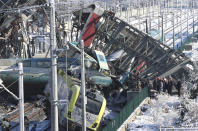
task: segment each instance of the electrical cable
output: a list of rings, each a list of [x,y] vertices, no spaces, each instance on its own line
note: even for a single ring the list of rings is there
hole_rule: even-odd
[[[17,82],[19,79],[19,78],[12,83],[6,87],[7,89]],[[0,94],[4,91],[6,90],[2,90],[1,92],[0,90]]]
[[[25,7],[15,8],[8,9],[4,9],[0,10],[0,13],[15,13],[21,11],[27,10],[30,9],[39,8],[48,6],[47,2],[46,4],[41,5],[37,5]]]

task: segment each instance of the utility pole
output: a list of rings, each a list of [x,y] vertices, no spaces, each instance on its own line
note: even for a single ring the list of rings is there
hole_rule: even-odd
[[[176,7],[178,10],[178,0],[176,0]]]
[[[51,54],[51,97],[52,95],[51,100],[51,130],[53,131],[57,131],[59,130],[58,125],[58,97],[57,80],[57,58],[55,50],[56,50],[56,39],[55,22],[55,5],[54,0],[50,0],[50,38]]]
[[[18,63],[19,73],[19,88],[18,86],[19,90],[19,106],[20,110],[19,108],[19,113],[20,117],[19,115],[20,127],[20,131],[25,131],[24,126],[24,94],[23,79],[23,64],[22,63]]]
[[[127,21],[130,25],[129,17],[129,13],[128,12],[129,8],[128,6],[126,11],[127,15]]]
[[[193,34],[194,36],[195,28],[194,25],[195,27],[194,23],[195,19],[194,21],[194,0],[192,2],[192,7],[193,19]]]
[[[160,1],[158,1],[158,5],[159,9],[158,14],[158,30],[160,30],[160,21],[161,9],[161,5]]]
[[[165,29],[167,26],[167,13],[169,12],[165,12],[164,17],[165,15]]]
[[[120,3],[120,18],[122,15],[122,5]],[[106,1],[105,4],[106,6]]]
[[[174,16],[174,12],[172,12],[173,17],[172,15],[173,28],[173,37],[172,35],[173,39],[173,50],[175,46],[175,27]]]
[[[142,0],[143,8],[142,6],[143,10],[143,16],[145,12],[144,13],[145,5]]]
[[[84,59],[84,42],[85,41],[81,40],[81,89],[82,97],[81,101],[82,105],[82,130],[85,131],[86,131],[86,102],[87,104],[86,100],[87,101],[85,97],[86,97],[85,94],[85,74]]]
[[[149,0],[149,4],[148,2],[149,5],[148,10],[149,15],[148,13],[149,17],[149,32],[151,29],[151,13],[150,15],[151,9],[151,4]]]
[[[178,13],[176,13],[177,23],[179,23],[179,20]],[[176,5],[178,11],[178,0],[176,1]]]
[[[127,19],[128,22],[127,15],[127,8],[125,4],[124,6],[125,10],[124,11],[125,18]]]
[[[167,3],[166,8],[167,9],[166,13],[168,13],[169,4],[169,0],[167,0],[167,1],[166,5]]]
[[[131,12],[133,12],[133,8],[132,5],[133,7],[132,3],[130,6],[131,18],[133,17],[133,13]]]
[[[186,14],[187,12],[187,39],[189,35],[189,24],[188,19],[189,21],[189,14],[187,10]]]
[[[20,61],[18,64],[18,71],[17,69],[19,76],[19,81],[18,85],[19,97],[18,97],[4,86],[2,83],[3,82],[0,78],[0,86],[11,95],[19,102],[19,125],[20,131],[25,131],[24,126],[24,94],[23,79],[23,65]],[[15,69],[10,69],[6,70],[0,70],[0,72],[3,71],[15,71]]]
[[[196,31],[198,27],[198,22],[197,21],[195,25],[196,25]],[[197,16],[196,14],[197,20],[198,21],[198,11],[197,10],[196,10],[197,14],[196,12]],[[196,9],[197,7],[198,5],[196,3]]]
[[[163,13],[161,14],[162,20],[162,24],[161,22],[162,26],[162,42],[164,45],[164,22],[163,17]]]
[[[153,0],[152,2],[152,16],[154,19],[154,11],[155,13],[154,9],[155,11]]]
[[[146,19],[145,23],[146,21],[146,32],[148,35],[148,19]]]
[[[138,0],[138,11],[137,9],[138,14],[137,12],[138,17],[138,21],[139,25],[138,23],[139,27],[139,30],[141,30],[140,17],[140,0]]]
[[[198,28],[198,23],[196,21],[195,25],[196,28],[194,29],[197,30]],[[197,16],[198,12],[196,9],[196,14],[195,12],[197,19],[195,20],[198,21],[198,14]],[[195,10],[198,6],[197,3],[195,5],[197,6],[194,6]]]
[[[182,25],[183,27],[182,22],[182,8],[181,6],[180,17],[180,29],[181,27],[180,31],[181,30],[180,34],[181,42],[181,46],[183,42],[183,33],[182,35],[183,30]]]

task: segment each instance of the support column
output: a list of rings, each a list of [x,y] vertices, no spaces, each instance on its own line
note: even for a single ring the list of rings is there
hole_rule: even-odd
[[[86,105],[87,101],[86,103],[85,88],[85,74],[84,59],[84,42],[82,39],[80,45],[81,43],[81,89],[82,97],[81,101],[82,105],[82,130],[85,131],[86,131]]]
[[[23,64],[22,63],[18,63],[19,73],[19,88],[18,86],[19,90],[19,106],[20,110],[19,108],[19,116],[20,114],[19,118],[20,126],[20,131],[25,131],[24,126],[24,94],[23,79]]]
[[[192,8],[193,20],[193,36],[195,32],[195,27],[194,20],[195,22],[194,17],[194,0],[192,4]]]
[[[139,28],[138,26],[139,30],[141,30],[140,17],[140,0],[138,0],[138,14],[137,12],[138,18],[138,22]]]
[[[174,15],[174,11],[172,15],[174,16],[172,16],[173,28],[173,50],[175,46],[175,28]]]
[[[160,21],[161,9],[161,4],[159,0],[158,3],[159,8],[158,15],[158,30],[160,30]]]
[[[180,12],[180,33],[181,45],[183,44],[183,33],[182,35],[183,31],[183,30],[182,26],[183,28],[182,23],[183,25],[182,20],[182,9]]]
[[[187,10],[187,39],[189,36],[189,21],[188,23],[189,15],[188,17],[189,13]]]
[[[163,14],[163,12],[161,16],[162,20],[162,24],[161,22],[162,26],[161,24],[162,28],[162,42],[164,45],[164,25]]]
[[[54,0],[51,0],[50,3],[50,9],[51,7],[50,14],[50,38],[51,54],[51,130],[53,131],[57,131],[59,130],[58,125],[58,97],[57,80],[57,67],[56,44],[56,36],[55,19],[55,5]]]

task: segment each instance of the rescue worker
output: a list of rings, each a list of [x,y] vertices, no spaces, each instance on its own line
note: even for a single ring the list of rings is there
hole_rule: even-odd
[[[25,116],[24,119],[25,130],[28,131],[29,131],[29,120],[27,116]]]
[[[169,77],[168,84],[168,94],[172,95],[172,91],[174,84],[172,77]]]
[[[148,85],[148,94],[150,98],[151,96],[151,89],[153,88],[152,85],[153,87],[152,82],[148,77],[146,80],[146,85]]]
[[[160,79],[160,92],[162,92],[164,87],[164,83],[163,79]]]
[[[178,97],[180,97],[180,90],[182,86],[180,78],[177,82],[177,85],[176,85],[178,92]]]
[[[3,119],[1,125],[2,123],[2,131],[9,131],[9,125],[10,127],[8,120],[4,118]]]
[[[160,88],[162,85],[161,86],[161,81],[159,77],[157,79],[157,90],[159,94],[160,92]]]
[[[165,77],[164,79],[164,83],[163,92],[167,92],[165,91],[168,90],[168,81]]]
[[[157,78],[155,78],[155,80],[153,82],[153,89],[156,90],[157,88]]]
[[[36,131],[37,124],[34,124],[31,130],[32,131]]]

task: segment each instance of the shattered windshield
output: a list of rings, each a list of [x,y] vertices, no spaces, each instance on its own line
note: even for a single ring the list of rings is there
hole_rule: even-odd
[[[87,98],[86,111],[96,115],[98,115],[100,111],[102,104],[102,103],[94,99],[90,99],[88,96]],[[81,108],[81,104],[82,106],[81,101],[81,97],[79,97],[76,103],[76,106],[80,108]]]

